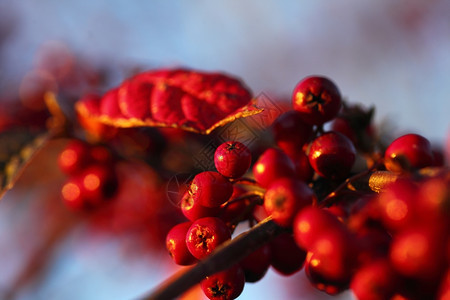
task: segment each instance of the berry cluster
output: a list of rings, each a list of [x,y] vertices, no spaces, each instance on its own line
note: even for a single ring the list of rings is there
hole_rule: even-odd
[[[181,205],[181,211],[189,221],[177,225],[170,230],[166,239],[166,246],[171,256],[176,263],[182,265],[190,265],[206,257],[220,245],[231,238],[232,231],[237,223],[244,218],[243,213],[250,200],[241,197],[246,191],[234,183],[247,172],[251,163],[251,154],[249,149],[242,143],[235,141],[222,143],[217,149],[214,156],[215,167],[219,172],[207,171],[197,174],[192,180],[182,198]],[[227,270],[208,277],[202,282],[201,286],[205,294],[212,299],[234,299],[242,292],[244,285],[246,268],[244,263],[242,266],[235,265]],[[263,270],[252,270],[251,268],[258,267],[259,257],[253,264],[250,257],[247,263],[247,268],[253,272],[254,279]]]
[[[181,201],[181,210],[189,221],[176,225],[167,235],[166,246],[176,264],[189,265],[207,258],[219,245],[231,239],[235,226],[242,221],[249,221],[250,226],[268,217],[283,229],[283,233],[266,242],[242,260],[230,265],[229,269],[207,277],[202,281],[201,288],[209,299],[234,299],[242,292],[245,282],[256,282],[264,276],[270,266],[283,275],[289,275],[303,269],[314,287],[329,294],[336,294],[350,287],[358,299],[418,299],[431,298],[446,299],[450,292],[450,174],[432,148],[428,139],[416,134],[407,134],[395,140],[386,148],[377,140],[371,120],[374,111],[344,104],[337,86],[326,77],[312,76],[303,80],[295,87],[293,95],[293,109],[282,114],[274,122],[271,128],[275,145],[265,150],[251,166],[251,154],[246,146],[236,141],[226,142],[217,148],[214,159],[217,172],[207,171],[197,174],[189,185]],[[251,167],[253,179],[243,177]],[[324,131],[324,124],[328,122],[332,131]],[[355,164],[358,159],[366,162],[362,167]]]
[[[114,162],[115,158],[108,148],[100,145],[92,145],[77,139],[72,139],[67,144],[58,157],[58,164],[62,172],[69,176],[67,180],[62,187],[61,193],[64,203],[70,208],[74,210],[91,210],[101,206],[115,195],[118,186],[118,182],[114,167]]]

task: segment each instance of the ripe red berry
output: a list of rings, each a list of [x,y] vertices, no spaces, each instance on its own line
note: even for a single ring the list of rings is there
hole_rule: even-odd
[[[314,244],[312,246],[309,250],[313,253],[316,261],[313,265],[316,271],[329,280],[335,282],[344,282],[349,280],[353,269],[357,262],[355,254],[357,253],[356,241],[354,238],[346,228],[347,227],[341,227],[328,228],[328,230],[320,232],[315,238]]]
[[[192,197],[194,202],[197,202],[201,205],[208,207],[218,207],[229,199],[233,192],[233,187],[231,183],[222,175],[216,172],[210,171],[206,171],[196,175],[192,181],[189,188],[189,192]]]
[[[217,171],[224,176],[230,178],[237,178],[243,176],[250,166],[251,162],[251,153],[249,149],[243,144],[239,142],[235,141],[230,141],[222,144],[216,149],[214,157],[214,161]]]
[[[395,270],[406,276],[428,281],[435,281],[443,272],[445,257],[446,245],[445,234],[441,224],[420,224],[420,226],[411,227],[394,236],[390,250],[390,260]]]
[[[271,250],[269,244],[266,244],[254,251],[240,262],[240,264],[243,269],[245,274],[245,278],[246,282],[256,282],[263,278],[271,264]]]
[[[319,76],[311,76],[300,81],[294,89],[292,98],[293,104],[293,108],[301,113],[301,116],[304,121],[312,125],[320,125],[334,118],[341,108],[341,95],[336,85],[332,81],[327,78]]]
[[[314,175],[314,171],[309,162],[309,158],[308,157],[305,153],[304,151],[297,151],[297,153],[295,154],[290,156],[295,165],[295,170],[297,178],[304,181],[304,182],[308,182],[312,180]]]
[[[106,199],[110,198],[114,195],[117,190],[118,184],[117,178],[114,170],[111,166],[107,166],[99,164],[93,164],[84,170],[81,175],[84,188],[88,196],[92,198],[101,198]]]
[[[351,140],[351,141],[355,146],[357,143],[357,136],[355,132],[351,126],[349,120],[346,119],[341,117],[338,117],[333,120],[331,127],[332,131],[338,132],[342,134]]]
[[[256,180],[262,187],[266,188],[274,181],[279,178],[284,177],[295,177],[295,166],[291,160],[283,151],[273,148],[269,148],[261,155],[255,164],[253,168],[253,172]]]
[[[193,222],[186,235],[186,243],[189,250],[194,257],[201,259],[207,256],[222,243],[231,238],[231,234],[230,231],[226,225],[221,219],[214,217],[206,217],[197,220]]]
[[[175,225],[168,233],[166,237],[166,247],[170,255],[176,264],[183,265],[190,265],[196,262],[197,260],[189,251],[186,244],[186,234],[192,223],[193,222],[186,222],[179,224]]]
[[[385,160],[385,165],[387,169],[393,172],[400,172],[414,170],[433,165],[433,155],[430,142],[424,137],[417,134],[407,134],[398,138],[391,143],[386,150],[384,158]]]
[[[81,173],[73,175],[63,186],[61,192],[63,200],[70,208],[77,210],[88,210],[96,208],[114,196],[117,190],[118,184],[115,174],[112,168],[101,165],[92,165],[87,168]]]
[[[221,218],[226,224],[228,224],[235,221],[247,219],[251,216],[251,211],[247,211],[247,208],[250,203],[250,199],[244,199],[237,201],[232,201],[244,194],[247,191],[237,185],[233,185],[233,193],[229,200],[230,202],[220,208],[220,212],[217,217]]]
[[[272,127],[272,133],[275,141],[278,146],[286,153],[290,155],[302,150],[302,146],[309,141],[312,136],[313,131],[312,129],[312,125],[305,123],[301,117],[301,113],[295,110],[291,110],[286,112],[282,114],[273,122]]]
[[[74,139],[68,143],[58,157],[58,163],[60,170],[66,174],[71,175],[77,173],[81,171],[89,164],[90,160],[90,156],[89,152],[90,148],[89,145],[80,140]]]
[[[444,275],[442,277],[439,288],[438,292],[438,296],[437,299],[442,300],[446,300],[450,299],[450,268],[448,268]]]
[[[343,227],[342,223],[337,219],[337,217],[328,211],[315,207],[311,206],[310,207],[306,207],[300,211],[298,213],[295,217],[293,225],[293,229],[294,235],[295,240],[300,247],[304,249],[309,250],[313,247],[317,238],[324,232],[332,228]]]
[[[97,145],[95,146],[91,146],[89,150],[89,154],[92,160],[96,163],[103,164],[107,165],[113,163],[114,159],[113,155],[110,150],[106,147],[101,145]]]
[[[306,252],[297,246],[292,235],[288,233],[282,233],[270,242],[271,262],[272,267],[279,273],[282,275],[290,275],[295,273],[302,269],[306,255]]]
[[[181,210],[184,216],[191,221],[194,221],[201,218],[208,217],[214,217],[219,215],[221,211],[221,206],[215,207],[207,207],[200,204],[199,201],[195,201],[189,191],[186,191],[184,195],[181,200]]]
[[[279,226],[290,227],[297,212],[301,209],[315,202],[316,198],[312,189],[308,187],[305,183],[299,180],[290,178],[280,178],[273,182],[268,188],[264,196],[264,207],[267,213],[272,216],[273,219]]]
[[[399,283],[397,276],[387,260],[383,259],[373,261],[367,265],[364,266],[356,272],[351,281],[350,286],[357,299],[375,300],[384,299],[390,299],[394,294]]]
[[[405,180],[399,180],[387,186],[383,192],[379,194],[376,203],[377,213],[386,228],[392,231],[397,231],[407,227],[413,223],[418,217],[420,213],[417,210],[417,196],[418,190],[416,186],[412,181],[404,179]]]
[[[438,176],[426,180],[420,183],[419,194],[416,196],[417,200],[416,210],[420,212],[420,219],[429,223],[433,222],[437,223],[442,222],[443,225],[446,221],[450,228],[450,178],[450,176]]]
[[[326,263],[320,258],[320,255],[315,254],[311,252],[308,252],[305,261],[304,267],[304,271],[306,276],[309,280],[312,285],[319,290],[331,295],[335,295],[344,290],[348,288],[349,280],[348,278],[340,279],[327,278],[326,274],[322,274],[324,269],[328,267]]]
[[[359,265],[363,265],[371,262],[377,259],[383,258],[388,256],[390,246],[392,238],[390,234],[382,226],[377,227],[360,229],[360,231],[356,232],[357,238],[358,252],[357,259]]]
[[[341,179],[348,175],[356,159],[356,151],[354,146],[350,140],[342,134],[335,132],[327,132],[315,139],[311,145],[309,155],[309,161],[313,169],[321,176],[330,179]]]
[[[242,292],[245,284],[245,278],[244,273],[242,269],[239,265],[235,265],[229,269],[212,275],[207,277],[201,283],[201,287],[204,293],[209,299],[216,300],[229,300],[237,298]]]
[[[61,190],[61,194],[63,202],[71,209],[76,210],[82,210],[90,206],[89,201],[85,196],[83,192],[84,191],[83,184],[80,177],[72,177],[67,180],[63,185]]]

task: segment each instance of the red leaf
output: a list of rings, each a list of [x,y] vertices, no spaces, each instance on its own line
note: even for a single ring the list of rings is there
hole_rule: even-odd
[[[89,99],[83,98],[76,103],[76,109],[81,118],[117,127],[134,127],[141,126],[178,128],[190,131],[208,134],[214,129],[240,118],[256,114],[262,111],[255,106],[250,92],[239,80],[220,73],[210,73],[200,72],[184,69],[174,69],[172,70],[160,70],[141,73],[125,81],[117,88],[111,90],[102,97]]]

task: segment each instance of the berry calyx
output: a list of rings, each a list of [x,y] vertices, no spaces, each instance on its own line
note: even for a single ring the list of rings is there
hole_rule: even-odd
[[[186,236],[186,243],[188,249],[194,257],[201,259],[207,256],[218,246],[227,240],[231,239],[231,234],[228,228],[224,222],[220,219],[215,217],[206,217],[194,221],[188,230]]]
[[[245,284],[245,278],[244,273],[241,267],[236,265],[229,269],[212,275],[207,277],[201,283],[201,287],[204,293],[209,299],[216,300],[229,300],[237,298],[242,292]]]
[[[385,152],[385,165],[388,170],[394,172],[398,172],[411,171],[433,165],[433,155],[430,142],[423,136],[416,134],[406,134],[393,141],[388,147]]]
[[[218,207],[229,199],[233,192],[233,187],[231,183],[222,175],[216,172],[210,171],[206,171],[196,175],[192,181],[189,187],[189,192],[192,197],[194,202],[197,202],[201,205],[208,207]]]
[[[356,150],[352,142],[348,138],[341,134],[336,132],[327,132],[316,138],[312,143],[309,152],[309,161],[313,169],[321,176],[326,178],[335,180],[337,179],[341,179],[348,175],[356,159]]]
[[[230,178],[237,178],[243,176],[247,171],[250,166],[251,162],[251,153],[249,149],[243,144],[239,142],[235,141],[229,141],[220,145],[216,150],[214,156],[214,161],[217,171],[224,176]]]
[[[302,119],[307,123],[313,125],[321,125],[335,117],[341,108],[341,96],[337,87],[330,79],[319,76],[311,76],[300,81],[294,89],[292,99],[294,109],[301,113]]]

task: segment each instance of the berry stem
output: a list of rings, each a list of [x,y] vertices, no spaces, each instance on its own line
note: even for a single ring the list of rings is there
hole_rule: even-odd
[[[238,224],[246,218],[249,214],[249,213],[253,211],[256,205],[262,205],[263,203],[263,198],[259,197],[255,197],[252,202],[251,201],[249,205],[247,205],[243,212],[240,213],[235,219],[231,220],[230,225],[231,223],[231,229],[233,233],[235,229]],[[255,224],[249,223],[249,227],[252,228]],[[249,220],[253,220],[252,216]]]
[[[241,178],[236,179],[231,182],[233,183],[242,184],[254,186],[259,186],[257,182],[253,179],[245,177],[241,177]]]
[[[221,206],[224,208],[233,203],[234,203],[248,199],[252,198],[257,197],[261,199],[264,197],[264,193],[260,191],[255,190],[251,190],[233,199],[228,201]]]
[[[372,172],[372,170],[368,169],[353,176],[348,178],[342,183],[332,192],[329,194],[321,201],[320,202],[318,206],[322,208],[330,206],[333,202],[334,198],[344,189],[346,188],[352,183],[359,180],[360,179],[364,178]]]
[[[251,253],[284,231],[284,229],[274,223],[270,216],[251,229],[237,237],[224,243],[213,252],[205,259],[200,261],[194,266],[186,269],[181,272],[174,275],[163,283],[148,295],[142,297],[141,300],[173,299],[176,298],[193,286],[208,276],[227,269],[244,258]]]

